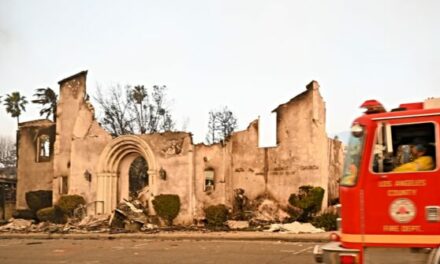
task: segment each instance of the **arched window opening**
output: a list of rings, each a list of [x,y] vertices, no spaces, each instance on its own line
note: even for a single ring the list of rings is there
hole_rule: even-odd
[[[143,157],[140,156],[134,160],[130,166],[129,173],[129,194],[130,198],[135,199],[137,199],[139,194],[145,187],[149,185],[148,165],[146,161]]]

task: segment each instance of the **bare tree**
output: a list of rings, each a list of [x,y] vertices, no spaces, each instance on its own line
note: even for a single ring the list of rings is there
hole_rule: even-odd
[[[209,144],[217,143],[228,138],[237,127],[237,120],[231,111],[226,107],[221,110],[212,110],[209,112],[208,131],[206,138],[206,142]]]
[[[15,167],[16,161],[16,148],[14,140],[12,138],[4,136],[0,136],[0,169],[2,166],[7,167]]]
[[[148,107],[146,107],[148,110],[146,121],[147,127],[147,132],[152,133],[157,132],[170,131],[174,129],[175,123],[172,118],[171,114],[167,106],[166,97],[166,86],[160,86],[154,85],[150,96],[152,100],[148,103]]]
[[[166,86],[153,86],[151,92],[142,85],[134,86],[127,85],[123,87],[120,85],[111,87],[109,96],[104,96],[100,88],[98,88],[97,96],[95,98],[103,112],[103,116],[100,120],[106,128],[115,136],[126,134],[142,133],[151,133],[169,131],[174,130],[175,124],[170,111],[167,106],[166,95]]]
[[[100,120],[103,125],[113,136],[117,136],[127,134],[134,134],[134,129],[133,120],[130,113],[131,102],[130,96],[127,96],[130,90],[130,86],[122,86],[118,84],[118,85],[110,87],[106,97],[104,96],[100,86],[97,87],[97,93],[94,98],[97,102],[102,111],[102,116]]]
[[[214,111],[211,110],[209,113],[208,126],[208,132],[205,138],[207,144],[213,144],[219,141],[217,132],[218,124],[216,116],[214,112]]]

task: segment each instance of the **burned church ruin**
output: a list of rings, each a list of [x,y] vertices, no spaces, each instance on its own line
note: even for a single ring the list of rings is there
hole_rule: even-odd
[[[305,91],[273,110],[276,117],[276,144],[271,147],[259,147],[259,124],[258,119],[250,123],[246,130],[233,133],[228,140],[213,145],[193,144],[191,134],[184,132],[170,132],[112,137],[95,119],[93,106],[86,99],[86,82],[87,72],[84,71],[60,81],[60,94],[55,123],[46,119],[19,123],[17,208],[26,208],[25,192],[39,190],[51,190],[54,203],[64,194],[79,194],[87,200],[87,214],[111,213],[120,201],[129,198],[131,193],[135,193],[148,209],[150,213],[154,214],[151,204],[152,199],[159,194],[175,194],[180,197],[181,207],[175,223],[187,225],[204,216],[203,208],[220,203],[232,208],[235,190],[242,189],[250,201],[262,195],[269,195],[280,204],[287,204],[290,194],[297,192],[301,185],[320,186],[325,189],[324,206],[328,200],[337,196],[336,179],[341,171],[342,155],[341,142],[328,138],[325,128],[326,122],[325,104],[320,94],[318,82],[313,81],[307,86]],[[135,160],[146,163],[147,170],[137,178],[129,178],[130,167]]]

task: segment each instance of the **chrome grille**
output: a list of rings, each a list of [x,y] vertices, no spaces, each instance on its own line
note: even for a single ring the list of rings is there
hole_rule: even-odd
[[[440,220],[440,206],[427,206],[425,207],[426,213],[426,220],[432,222],[439,222]]]

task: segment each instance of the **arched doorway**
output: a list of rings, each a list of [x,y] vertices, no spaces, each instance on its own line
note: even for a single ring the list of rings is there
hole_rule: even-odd
[[[110,213],[122,199],[130,199],[130,191],[140,194],[144,191],[144,195],[150,194],[154,192],[155,183],[154,180],[157,170],[156,160],[150,146],[142,139],[139,136],[129,135],[118,137],[109,143],[103,151],[100,157],[97,172],[97,213]],[[133,176],[130,181],[130,169],[133,167],[132,164],[144,164],[145,171]]]
[[[128,187],[129,197],[132,199],[137,199],[145,190],[149,185],[148,164],[142,156],[138,156],[131,164],[128,173],[128,180],[129,182]]]

